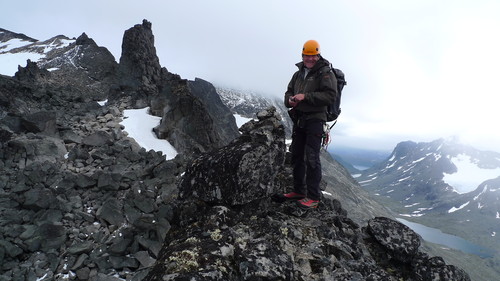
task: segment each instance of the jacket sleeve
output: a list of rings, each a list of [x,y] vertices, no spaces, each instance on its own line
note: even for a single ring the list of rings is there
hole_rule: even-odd
[[[337,98],[337,79],[332,71],[325,72],[327,73],[323,73],[316,79],[319,79],[318,83],[318,90],[313,92],[309,92],[305,93],[305,101],[309,104],[313,106],[326,106],[335,102]]]
[[[290,97],[295,95],[294,90],[295,81],[297,78],[299,72],[298,71],[294,73],[294,74],[288,85],[287,90],[285,93],[284,100],[284,104],[287,108],[291,108],[292,106],[288,103]]]

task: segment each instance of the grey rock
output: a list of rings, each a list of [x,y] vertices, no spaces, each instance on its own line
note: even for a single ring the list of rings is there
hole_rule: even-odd
[[[63,139],[64,143],[68,144],[70,143],[74,143],[78,144],[82,143],[82,137],[73,131],[68,129],[69,130],[64,130],[60,131],[61,138]]]
[[[110,224],[118,226],[122,225],[125,221],[125,218],[123,217],[121,204],[118,200],[114,198],[110,198],[103,203],[101,207],[97,210],[96,215],[99,219],[103,219],[104,220]]]
[[[31,189],[24,193],[25,199],[23,206],[28,209],[38,210],[41,209],[47,209],[52,206],[57,201],[52,191],[48,189]]]
[[[49,223],[45,223],[39,226],[39,233],[41,240],[41,249],[45,251],[52,249],[57,249],[66,242],[66,235],[67,231],[63,225]]]
[[[150,256],[148,252],[146,251],[138,251],[138,252],[134,254],[134,256],[139,262],[142,267],[151,267],[154,263],[156,260]]]
[[[57,130],[56,127],[56,114],[57,113],[53,112],[40,111],[35,113],[28,115],[21,120],[22,124],[25,129],[29,132],[46,134],[47,135],[54,136]]]
[[[91,272],[90,268],[86,267],[75,270],[75,273],[78,278],[78,279],[83,280],[88,280]]]
[[[111,135],[106,132],[102,131],[99,131],[84,138],[83,137],[82,143],[86,145],[95,146],[101,146],[105,145],[110,144],[113,142],[113,138]]]
[[[85,241],[81,242],[77,242],[71,245],[67,250],[70,254],[74,255],[78,255],[83,253],[87,253],[91,251],[94,247],[94,246],[93,242],[89,241]]]
[[[4,252],[0,254],[9,256],[10,257],[15,257],[23,253],[23,251],[19,246],[8,241],[2,240],[0,240],[0,245],[4,250]]]
[[[369,221],[368,225],[368,229],[373,236],[383,247],[389,251],[391,256],[402,262],[410,262],[417,253],[420,246],[420,237],[415,232],[405,225],[401,223],[391,219],[383,217],[378,217]]]

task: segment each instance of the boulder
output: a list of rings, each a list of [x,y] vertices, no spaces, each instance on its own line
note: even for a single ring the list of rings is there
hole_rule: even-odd
[[[397,260],[403,262],[410,262],[417,253],[420,246],[420,237],[415,232],[405,225],[394,220],[384,217],[377,217],[369,221],[368,226],[368,230],[371,234],[388,252],[388,254]]]
[[[56,133],[57,129],[56,128],[56,113],[54,112],[41,111],[25,116],[21,121],[23,126],[28,132],[39,133],[52,136]]]
[[[84,138],[83,137],[82,143],[86,145],[93,146],[102,146],[107,144],[111,144],[113,141],[113,136],[108,133],[104,131],[98,131],[94,133]]]
[[[267,197],[274,192],[273,182],[276,176],[283,166],[285,157],[284,129],[275,113],[275,108],[271,108],[265,112],[261,112],[258,116],[260,121],[251,121],[242,127],[242,136],[223,148],[205,154],[193,160],[192,164],[188,167],[180,185],[180,198],[186,198],[194,197],[210,204],[239,205],[247,203],[257,199]]]

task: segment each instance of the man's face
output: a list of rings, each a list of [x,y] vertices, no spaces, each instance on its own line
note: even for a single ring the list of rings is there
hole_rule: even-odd
[[[306,68],[310,69],[314,67],[314,66],[317,62],[319,60],[319,56],[317,55],[302,55],[303,61],[304,64]]]

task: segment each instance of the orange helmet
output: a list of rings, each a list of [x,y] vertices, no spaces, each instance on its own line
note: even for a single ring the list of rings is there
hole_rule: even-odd
[[[320,53],[320,46],[318,42],[314,40],[309,40],[305,42],[302,50],[302,54],[305,55],[319,55]]]

